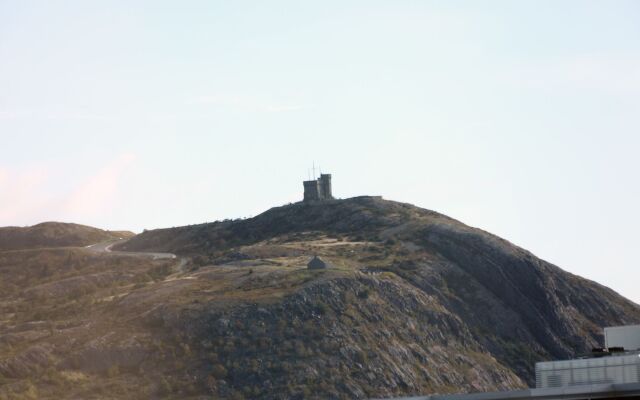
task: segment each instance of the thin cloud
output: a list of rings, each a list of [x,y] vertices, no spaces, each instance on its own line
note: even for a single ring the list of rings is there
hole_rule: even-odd
[[[118,191],[119,182],[127,169],[133,162],[135,158],[134,154],[127,153],[119,156],[90,177],[73,192],[65,202],[64,208],[65,214],[81,217],[91,217],[96,216],[111,208],[116,198]]]
[[[243,111],[258,112],[267,112],[271,113],[292,112],[302,110],[304,107],[298,104],[281,103],[263,99],[256,96],[236,95],[216,94],[214,95],[204,95],[196,96],[188,100],[186,104],[195,105],[211,105],[221,107],[230,108]]]
[[[29,225],[47,220],[72,221],[83,221],[103,214],[113,208],[119,197],[121,180],[135,159],[134,154],[124,153],[109,162],[86,179],[73,190],[60,193],[53,183],[63,179],[65,173],[54,166],[44,167],[37,165],[33,165],[19,171],[0,167],[0,226],[13,225]]]
[[[20,113],[13,111],[0,111],[0,120],[9,120],[16,119],[21,117]]]
[[[190,104],[206,104],[234,106],[240,106],[255,103],[255,98],[245,96],[237,95],[202,95],[191,98],[188,102]]]
[[[298,105],[284,105],[280,106],[267,106],[265,110],[269,112],[279,113],[282,112],[289,112],[302,110],[305,107]]]
[[[43,214],[42,212],[53,199],[41,190],[44,183],[49,177],[49,172],[44,168],[37,166],[32,166],[22,171],[18,172],[7,169],[0,169],[0,223],[3,225],[14,225],[22,223],[30,217],[40,218]]]
[[[90,113],[86,113],[73,111],[60,111],[58,112],[52,112],[44,114],[43,118],[51,120],[78,120],[99,121],[112,120],[114,117],[103,115]]]
[[[113,116],[104,115],[73,110],[62,110],[44,111],[36,109],[30,110],[6,110],[0,111],[0,120],[32,119],[38,119],[60,121],[85,120],[88,121],[99,121],[114,120]]]
[[[516,67],[512,72],[506,75],[508,80],[517,86],[535,89],[554,89],[561,88],[591,90],[619,93],[635,93],[640,92],[640,57],[629,55],[586,54],[577,56],[563,58],[535,64],[530,64]]]

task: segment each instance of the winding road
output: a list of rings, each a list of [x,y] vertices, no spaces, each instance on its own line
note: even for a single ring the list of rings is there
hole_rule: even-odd
[[[185,272],[184,267],[187,265],[188,259],[184,257],[177,257],[174,253],[151,252],[114,251],[111,248],[116,245],[125,242],[129,239],[121,238],[121,239],[102,242],[91,245],[85,246],[85,249],[97,253],[106,253],[116,255],[140,257],[150,257],[154,260],[163,259],[179,259],[178,264],[174,267],[180,272]]]
[[[104,253],[111,253],[115,255],[143,256],[148,257],[152,257],[152,259],[174,259],[178,257],[172,253],[150,252],[141,252],[119,251],[115,251],[111,250],[112,247],[118,244],[126,242],[129,239],[119,239],[93,244],[94,245],[85,246],[85,249],[95,252]]]

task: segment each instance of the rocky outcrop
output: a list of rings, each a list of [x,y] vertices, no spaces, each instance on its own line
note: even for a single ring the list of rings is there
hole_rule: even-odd
[[[342,396],[353,398],[463,390],[467,391],[523,387],[524,383],[506,366],[497,361],[474,337],[462,320],[441,306],[438,299],[414,288],[401,279],[390,277],[381,278],[362,276],[356,279],[341,278],[312,285],[286,298],[283,302],[269,305],[249,304],[239,307],[221,309],[212,304],[201,308],[175,314],[167,310],[155,313],[150,319],[163,319],[163,326],[179,337],[201,356],[192,366],[193,372],[201,374],[200,380],[207,383],[214,396],[227,397],[249,388],[264,399],[305,398],[312,392],[316,398],[336,398]]]

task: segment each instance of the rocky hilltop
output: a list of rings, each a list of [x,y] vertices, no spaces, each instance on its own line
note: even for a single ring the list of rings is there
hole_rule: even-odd
[[[510,389],[533,384],[535,361],[567,358],[588,352],[591,347],[602,343],[601,326],[640,323],[640,307],[603,286],[567,272],[502,239],[435,212],[370,196],[310,204],[300,203],[274,208],[254,218],[143,232],[119,246],[119,253],[94,254],[82,249],[43,250],[21,253],[0,251],[0,274],[11,278],[0,283],[0,313],[10,316],[0,323],[0,392],[15,395],[34,392],[41,398],[84,398],[107,393],[114,397],[167,398],[219,398],[250,399],[355,398]],[[309,271],[305,265],[314,254],[330,262],[334,268]],[[144,251],[177,253],[176,260],[153,260],[134,253]]]
[[[80,246],[88,245],[108,240],[133,236],[133,233],[126,231],[108,231],[83,225],[70,223],[52,222],[46,222],[28,227],[0,227],[0,251],[5,250],[14,250],[53,247]]]

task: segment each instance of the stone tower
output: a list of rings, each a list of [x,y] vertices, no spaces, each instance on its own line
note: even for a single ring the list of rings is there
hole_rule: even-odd
[[[303,201],[307,202],[310,201],[315,201],[320,200],[320,185],[318,180],[303,181],[304,189],[304,196]]]
[[[333,199],[332,193],[331,178],[331,174],[321,174],[319,179],[320,193],[320,198],[323,199]]]
[[[304,194],[303,201],[307,202],[312,201],[317,201],[328,200],[333,199],[332,193],[331,174],[321,174],[320,178],[303,182],[304,190]]]

